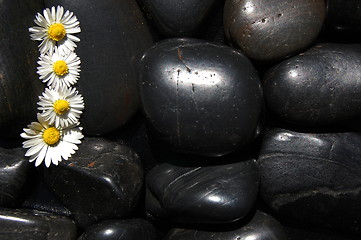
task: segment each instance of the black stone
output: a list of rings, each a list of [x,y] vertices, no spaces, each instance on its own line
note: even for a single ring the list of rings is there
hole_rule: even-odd
[[[29,175],[30,166],[31,166],[27,159],[24,156],[25,151],[21,148],[7,149],[0,147],[0,184],[1,188],[0,193],[0,207],[17,207],[21,202],[24,196],[23,194],[25,183]]]
[[[258,160],[260,167],[261,177],[260,192],[263,199],[275,212],[288,218],[322,227],[332,228],[349,233],[361,233],[361,207],[359,203],[361,199],[361,174],[361,133],[319,133],[315,134],[294,132],[282,129],[275,129],[266,133]]]
[[[341,0],[327,0],[327,16],[325,24],[326,25],[327,37],[340,42],[356,43],[360,43],[361,39],[361,2],[358,0],[349,0],[345,1]]]
[[[273,61],[281,59],[301,51],[310,45],[317,37],[323,25],[325,14],[325,2],[321,0],[242,0],[238,1],[230,0],[226,0],[224,10],[224,24],[225,32],[227,37],[233,45],[241,49],[244,54],[257,61]]]
[[[5,240],[69,240],[75,240],[77,237],[77,229],[75,223],[70,218],[39,211],[26,209],[12,209],[0,208],[0,239]]]
[[[0,90],[0,138],[20,138],[21,129],[27,126],[31,121],[36,119],[38,95],[43,91],[44,87],[36,73],[36,64],[39,54],[38,47],[38,43],[30,40],[29,28],[35,25],[34,21],[35,13],[43,8],[41,0],[36,0],[32,1],[28,0],[4,0],[0,2],[0,81],[1,85]]]
[[[164,219],[174,222],[192,224],[226,223],[238,220],[242,218],[248,214],[255,202],[258,190],[258,167],[254,160],[224,165],[200,167],[181,167],[164,163],[152,169],[146,176],[146,210],[153,218]]]
[[[124,1],[112,0],[108,1],[88,0],[81,0],[77,1],[69,0],[60,1],[64,8],[74,12],[79,20],[82,31],[78,36],[81,40],[75,50],[78,55],[81,59],[81,75],[77,85],[79,92],[84,96],[85,108],[81,121],[85,133],[89,135],[103,135],[112,131],[124,125],[135,113],[138,109],[139,101],[137,83],[137,71],[138,61],[142,53],[153,44],[153,41],[142,14],[136,2],[134,1]],[[46,0],[45,2],[48,7],[59,4],[58,0]]]
[[[158,239],[157,236],[156,231],[152,224],[147,221],[143,219],[129,219],[125,220],[110,220],[106,221],[90,226],[77,240],[114,240],[112,239],[121,240],[154,240]]]
[[[125,145],[129,147],[134,150],[141,159],[144,172],[147,172],[154,167],[158,165],[158,159],[154,156],[152,147],[150,144],[150,140],[146,128],[146,123],[144,117],[139,111],[124,127],[117,131],[115,131],[103,137],[111,141],[117,142],[121,145]]]
[[[361,106],[359,103],[361,100],[361,45],[331,44],[319,44],[304,53],[284,61],[273,68],[266,74],[264,82],[264,92],[266,104],[269,110],[279,118],[296,124],[312,126],[319,126],[337,124],[350,120],[361,117]]]
[[[173,2],[174,1],[154,0],[138,0],[146,14],[154,24],[161,32],[167,36],[192,36],[196,34],[201,26],[205,25],[208,16],[213,12],[214,8],[221,0],[184,0]]]
[[[65,205],[72,212],[72,217],[76,222],[80,228],[85,228],[94,223],[104,220],[127,217],[133,212],[137,205],[143,184],[143,172],[140,160],[135,152],[129,148],[100,138],[86,138],[79,147],[79,150],[67,161],[63,161],[57,166],[52,166],[48,169],[44,169],[43,173],[48,183],[52,189]]]
[[[326,231],[323,229],[296,228],[286,227],[284,226],[285,231],[287,236],[287,240],[358,240],[361,238],[358,236],[351,236],[348,234],[332,231]]]
[[[30,177],[28,177],[26,184],[26,195],[24,200],[21,205],[21,208],[28,208],[46,212],[70,217],[71,213],[62,203],[60,200],[50,188],[46,183],[43,178],[38,171],[32,171]]]
[[[220,156],[236,150],[250,143],[255,137],[263,102],[259,78],[254,68],[248,59],[238,51],[226,46],[217,45],[209,42],[193,39],[169,39],[158,43],[147,51],[142,58],[140,74],[140,92],[143,109],[154,135],[168,146],[178,151],[188,153],[207,156]]]
[[[217,231],[216,227],[212,229],[207,230],[182,229],[176,228],[169,231],[167,235],[163,240],[207,240],[211,239],[230,240],[246,240],[250,239],[265,240],[285,240],[289,238],[287,238],[282,226],[280,223],[270,216],[262,212],[258,211],[256,213],[249,223],[242,225],[237,228],[225,231]]]

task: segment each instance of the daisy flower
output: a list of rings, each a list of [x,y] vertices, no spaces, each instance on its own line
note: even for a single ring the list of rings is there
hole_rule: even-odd
[[[59,51],[57,47],[56,47],[53,52],[46,55],[40,55],[38,63],[40,65],[37,72],[40,76],[40,80],[55,89],[61,88],[65,85],[69,87],[77,82],[79,77],[80,67],[81,62],[79,57],[74,52],[70,52],[63,56]]]
[[[23,142],[23,148],[29,148],[24,155],[30,157],[29,162],[35,162],[36,167],[40,165],[44,160],[46,167],[49,167],[52,162],[56,166],[62,159],[67,160],[78,148],[77,144],[81,143],[80,139],[83,138],[83,134],[81,132],[82,128],[77,125],[73,125],[67,128],[58,128],[50,125],[46,122],[44,117],[39,114],[37,116],[39,122],[32,122],[28,127],[23,129],[24,131],[20,136],[27,140]]]
[[[69,12],[68,9],[64,14],[64,8],[58,5],[57,8],[53,7],[51,9],[47,8],[43,10],[43,16],[38,12],[34,21],[37,26],[29,28],[30,35],[32,40],[42,41],[39,46],[40,53],[45,54],[49,52],[53,52],[55,46],[59,47],[60,52],[65,53],[70,51],[74,51],[76,46],[75,42],[79,42],[81,40],[71,34],[82,32],[79,26],[79,22],[73,12]]]
[[[84,108],[84,104],[82,95],[78,93],[75,88],[68,88],[64,85],[61,89],[57,90],[46,88],[42,95],[43,96],[39,96],[38,109],[42,111],[41,116],[44,117],[45,121],[54,126],[63,128],[77,123],[80,116]]]

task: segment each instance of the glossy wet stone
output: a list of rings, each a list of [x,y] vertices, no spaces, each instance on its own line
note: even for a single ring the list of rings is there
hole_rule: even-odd
[[[261,240],[284,240],[288,239],[281,224],[270,216],[262,212],[257,211],[251,221],[246,224],[238,226],[234,229],[220,230],[215,226],[208,230],[178,229],[180,228],[171,229],[163,240],[207,240],[212,239],[233,240],[237,239],[242,240],[254,239]]]
[[[153,41],[146,24],[143,15],[135,1],[119,1],[113,0],[109,1],[87,0],[76,1],[68,0],[60,2],[65,9],[72,10],[79,20],[82,32],[76,36],[82,40],[77,44],[76,52],[81,59],[81,74],[77,86],[79,92],[83,95],[85,104],[85,110],[82,116],[81,122],[85,133],[89,135],[103,135],[115,130],[125,124],[134,114],[138,110],[139,101],[137,83],[137,66],[139,58],[147,48],[151,46]],[[59,4],[59,2],[54,0],[46,0],[45,2],[48,7]]]
[[[127,217],[133,212],[137,205],[143,184],[143,172],[140,160],[134,151],[129,148],[101,138],[86,138],[79,147],[79,150],[68,161],[64,161],[58,166],[53,166],[48,169],[44,169],[43,173],[48,183],[67,208],[71,211],[72,217],[80,228],[85,228],[94,223],[104,220]]]
[[[25,239],[30,240],[75,240],[77,237],[77,229],[75,223],[70,218],[40,211],[25,209],[12,209],[0,208],[0,239],[5,240],[21,240]]]
[[[208,16],[212,11],[215,5],[222,0],[183,0],[174,2],[161,0],[139,0],[145,12],[150,19],[159,30],[164,34],[168,36],[190,36],[194,35],[201,26],[205,24]]]
[[[322,27],[325,15],[325,2],[322,0],[244,0],[237,1],[231,0],[226,0],[224,10],[224,25],[226,36],[233,45],[241,49],[244,54],[257,61],[272,61],[281,59],[303,50],[311,44],[317,37]]]
[[[327,0],[327,14],[328,16],[325,24],[327,32],[327,36],[338,41],[352,43],[360,43],[361,37],[361,2],[357,0],[350,0],[346,1],[338,0]]]
[[[258,166],[254,160],[224,165],[200,167],[179,167],[168,163],[164,163],[152,169],[146,176],[146,200],[145,204],[146,210],[152,217],[160,219],[166,219],[173,222],[192,224],[226,223],[238,220],[242,218],[249,213],[256,199],[258,188]]]
[[[70,217],[71,213],[62,203],[60,200],[50,188],[44,180],[42,176],[40,175],[39,171],[32,171],[26,182],[26,192],[24,200],[21,204],[21,208],[28,208],[40,211],[44,211],[46,212]]]
[[[194,39],[169,39],[158,43],[147,51],[142,58],[140,73],[140,92],[143,110],[154,136],[176,151],[206,156],[219,156],[236,150],[250,143],[255,136],[263,102],[259,78],[254,68],[248,59],[239,52],[229,47]]]
[[[37,45],[39,44],[31,40],[29,35],[28,28],[34,25],[35,13],[43,8],[42,1],[38,0],[31,1],[13,0],[5,0],[0,2],[0,14],[1,18],[0,39],[0,80],[1,84],[0,91],[0,138],[20,138],[20,134],[23,128],[32,121],[36,119],[38,95],[43,91],[44,86],[38,78],[36,71],[36,64],[39,54]]]
[[[261,176],[260,194],[264,200],[274,211],[291,219],[295,219],[315,226],[332,228],[348,233],[352,232],[360,234],[361,208],[359,203],[361,199],[361,179],[360,175],[361,167],[361,134],[356,132],[340,133],[321,133],[315,134],[294,132],[282,129],[275,129],[266,133],[258,160],[260,166]]]
[[[113,239],[122,240],[158,240],[157,236],[156,231],[152,224],[147,221],[143,219],[129,219],[125,220],[110,220],[106,221],[90,226],[77,240],[109,240]]]
[[[0,193],[0,207],[17,207],[21,202],[24,196],[24,192],[25,184],[29,175],[29,172],[31,165],[28,161],[24,156],[25,151],[21,148],[7,149],[0,147],[0,184],[1,188]]]
[[[361,99],[361,45],[331,44],[320,44],[305,52],[292,58],[286,60],[271,69],[265,77],[264,82],[264,92],[266,104],[269,110],[275,114],[278,118],[297,124],[313,126],[319,126],[335,124],[361,117],[361,106],[359,103]]]

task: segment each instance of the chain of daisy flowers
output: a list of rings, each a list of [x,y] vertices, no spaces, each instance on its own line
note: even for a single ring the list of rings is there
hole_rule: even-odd
[[[61,6],[43,9],[43,14],[37,13],[34,21],[37,26],[29,28],[31,40],[40,41],[39,48],[40,54],[37,71],[40,76],[40,80],[48,86],[39,98],[37,118],[38,122],[33,122],[23,129],[24,132],[19,135],[26,140],[23,143],[23,148],[28,148],[25,156],[30,157],[29,162],[35,162],[35,166],[39,166],[43,161],[48,168],[52,163],[56,165],[63,160],[67,160],[77,150],[83,136],[79,120],[81,114],[84,107],[83,97],[72,85],[76,84],[79,78],[80,66],[81,60],[75,53],[76,43],[81,40],[72,34],[81,32],[79,22],[73,12],[67,11]]]

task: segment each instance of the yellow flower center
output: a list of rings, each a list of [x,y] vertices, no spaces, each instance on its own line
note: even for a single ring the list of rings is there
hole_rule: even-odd
[[[68,67],[65,61],[63,60],[60,60],[56,61],[53,65],[53,70],[58,76],[62,76],[68,73]]]
[[[65,36],[66,35],[66,31],[64,25],[60,23],[55,23],[51,25],[50,26],[48,29],[48,34],[49,38],[50,38],[55,41],[59,41],[62,40]]]
[[[57,128],[53,127],[50,127],[46,129],[43,134],[43,139],[46,144],[50,145],[54,145],[58,143],[60,139],[60,132]]]
[[[66,113],[70,108],[69,102],[65,100],[61,99],[60,99],[56,101],[55,101],[53,105],[54,112],[59,115],[62,115]]]

